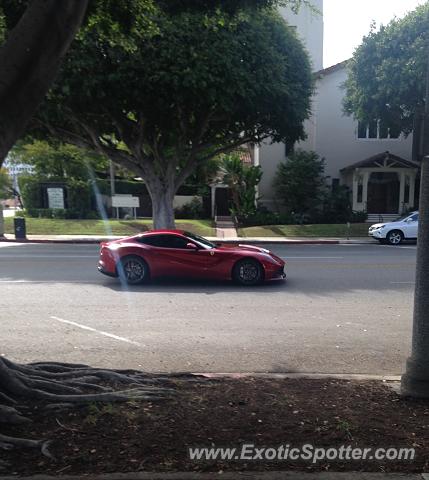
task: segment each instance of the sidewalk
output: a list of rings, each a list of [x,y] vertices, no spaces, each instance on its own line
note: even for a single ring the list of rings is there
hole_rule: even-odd
[[[230,237],[226,238],[218,237],[205,237],[209,240],[214,242],[229,243],[252,244],[268,243],[273,244],[368,244],[377,245],[378,243],[372,239],[364,237],[352,237],[348,239],[339,237],[280,237]],[[86,235],[28,235],[26,240],[20,239],[16,240],[14,235],[6,234],[4,238],[0,238],[0,242],[39,243],[92,244],[97,244],[101,242],[123,238],[123,236],[108,236]]]

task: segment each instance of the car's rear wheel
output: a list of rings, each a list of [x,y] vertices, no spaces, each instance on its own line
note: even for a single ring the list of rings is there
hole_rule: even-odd
[[[404,238],[404,237],[403,233],[399,230],[393,230],[389,232],[388,233],[386,237],[387,242],[391,245],[397,245],[401,244]]]
[[[233,279],[238,283],[245,286],[252,286],[260,284],[263,280],[263,269],[261,264],[257,261],[249,258],[238,261],[234,267],[233,272]]]
[[[127,256],[121,259],[120,264],[118,267],[118,271],[119,277],[131,285],[143,283],[149,279],[149,268],[147,264],[141,257],[132,255],[134,256]]]

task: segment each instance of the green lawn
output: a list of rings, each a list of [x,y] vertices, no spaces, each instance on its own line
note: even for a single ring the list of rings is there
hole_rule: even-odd
[[[239,236],[246,237],[285,236],[290,237],[345,237],[349,236],[354,237],[367,236],[368,232],[369,224],[363,223],[358,223],[356,224],[350,224],[350,231],[345,224],[326,224],[304,225],[278,225],[260,226],[241,228],[238,230]]]
[[[152,221],[148,219],[146,220],[109,220],[105,222],[101,220],[75,220],[55,219],[33,218],[26,218],[26,229],[28,235],[101,235],[130,235],[147,230],[152,228]],[[215,236],[215,231],[210,220],[179,220],[176,220],[176,228],[187,230],[200,235],[209,236]],[[13,222],[13,218],[5,218],[5,233],[14,234]]]

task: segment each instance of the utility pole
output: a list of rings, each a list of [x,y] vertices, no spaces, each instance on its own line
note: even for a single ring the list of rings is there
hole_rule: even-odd
[[[424,112],[421,146],[422,161],[421,170],[420,200],[419,211],[419,225],[417,254],[416,277],[413,324],[412,349],[411,356],[407,359],[406,372],[401,379],[401,395],[422,398],[429,398],[429,53],[428,55],[427,75],[426,82],[425,113]]]

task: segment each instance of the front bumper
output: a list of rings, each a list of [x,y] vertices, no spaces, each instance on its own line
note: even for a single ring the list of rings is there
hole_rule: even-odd
[[[285,265],[272,270],[268,272],[266,272],[266,280],[270,281],[273,280],[282,280],[286,279]]]
[[[368,236],[373,238],[376,239],[384,239],[386,236],[386,232],[383,230],[374,230],[368,232]]]
[[[97,268],[99,272],[107,276],[113,277],[115,278],[118,276],[116,270],[115,272],[111,272],[105,269],[104,265],[100,261]]]

